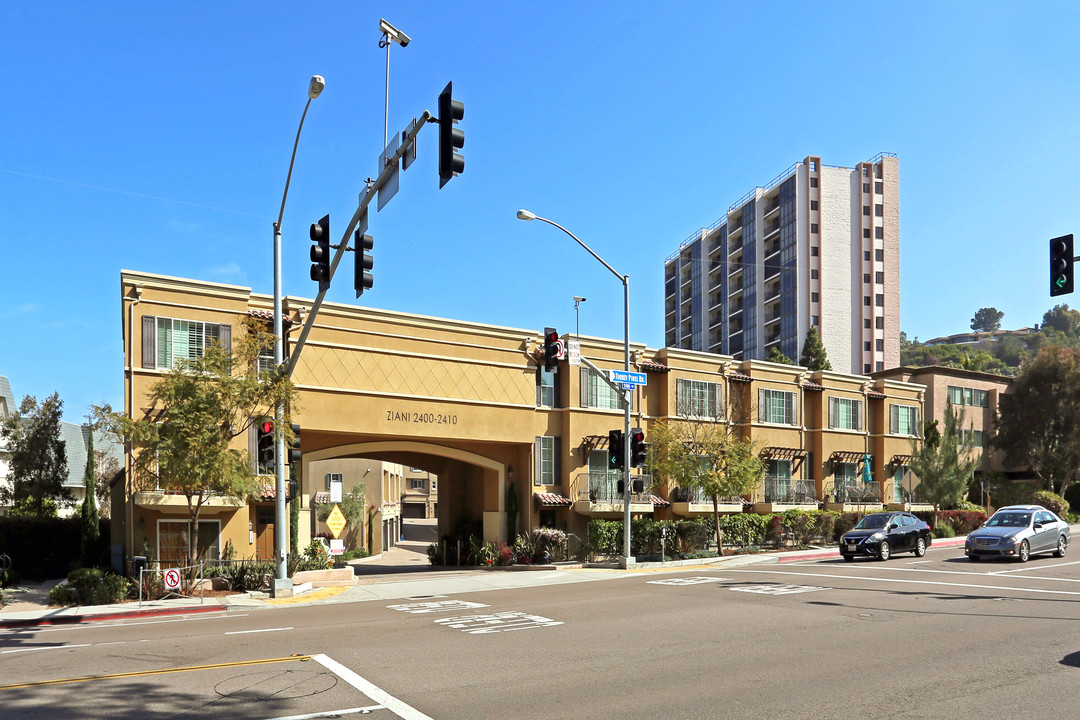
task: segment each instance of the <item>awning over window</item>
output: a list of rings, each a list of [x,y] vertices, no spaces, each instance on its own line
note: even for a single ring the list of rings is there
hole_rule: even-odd
[[[878,391],[868,390],[866,394],[868,398],[873,399],[886,399],[887,395]]]
[[[911,455],[894,455],[890,461],[890,465],[894,467],[904,466],[909,465],[912,457]]]
[[[586,456],[594,450],[597,449],[607,449],[609,440],[607,435],[589,435],[583,437],[582,444]]]
[[[854,451],[834,451],[830,456],[829,461],[835,463],[854,463],[863,461],[867,453]]]
[[[274,319],[274,315],[272,311],[249,309],[247,313],[249,316],[272,323]],[[293,321],[287,314],[283,313],[282,320],[284,328],[292,325]]]
[[[752,383],[752,378],[745,374],[737,372],[732,372],[727,376],[729,380],[736,382]]]
[[[666,373],[670,371],[669,367],[658,362],[649,360],[647,360],[640,363],[640,368],[645,372]]]
[[[825,389],[823,385],[817,383],[811,382],[804,382],[802,385],[803,389],[809,391],[823,392]]]
[[[793,459],[797,458],[804,459],[808,456],[808,451],[802,448],[794,448],[770,446],[763,449],[761,453],[761,458],[774,459]]]
[[[652,494],[644,494],[640,496],[640,501],[653,504],[656,507],[666,507],[671,506],[669,502],[663,498]]]
[[[541,507],[568,507],[572,505],[572,501],[566,496],[556,493],[534,493],[534,498]]]

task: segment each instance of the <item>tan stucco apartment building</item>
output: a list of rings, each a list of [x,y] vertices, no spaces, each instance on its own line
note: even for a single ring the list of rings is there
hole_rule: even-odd
[[[620,399],[593,370],[563,360],[554,374],[543,370],[542,329],[518,329],[325,302],[292,375],[300,396],[291,421],[302,426],[299,488],[301,549],[322,526],[311,515],[330,472],[352,475],[381,472],[379,504],[384,544],[392,544],[409,492],[404,480],[415,469],[438,482],[437,522],[440,535],[507,540],[507,507],[512,485],[518,533],[540,526],[555,526],[584,538],[591,517],[621,517],[620,475],[607,469],[607,432],[623,427]],[[678,348],[654,349],[631,343],[632,370],[645,373],[649,383],[633,392],[632,421],[647,431],[657,420],[686,418],[719,423],[753,442],[769,469],[752,496],[731,499],[727,512],[766,511],[794,507],[870,508],[895,501],[894,485],[921,427],[925,386],[904,380],[827,372]],[[228,342],[247,316],[267,317],[273,299],[244,287],[125,271],[121,273],[126,412],[141,417],[149,389],[176,357],[194,357],[208,341]],[[176,529],[187,518],[184,500],[133,485],[129,475],[117,495],[112,538],[130,554],[180,541]],[[217,552],[229,542],[239,557],[253,556],[266,537],[273,492],[243,502],[217,497],[203,511],[200,537]],[[657,517],[690,517],[710,512],[712,504],[674,488],[656,487],[636,470],[631,478],[632,512]],[[581,353],[601,368],[622,369],[623,342],[604,338],[580,337]],[[287,296],[283,305],[290,329],[286,355],[312,300]]]

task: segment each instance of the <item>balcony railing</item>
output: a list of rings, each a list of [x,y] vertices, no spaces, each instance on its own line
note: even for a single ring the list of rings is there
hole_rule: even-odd
[[[671,502],[685,502],[693,504],[705,504],[712,505],[712,497],[700,488],[686,488],[674,487],[671,492],[669,498]],[[736,496],[732,497],[718,497],[718,504],[742,504],[744,501],[742,497]]]
[[[818,502],[813,481],[781,478],[764,478],[764,502],[771,503],[814,504]]]
[[[850,479],[838,482],[830,482],[825,485],[825,493],[832,496],[834,502],[852,504],[878,503],[882,502],[881,483],[876,481],[867,483],[857,479]]]
[[[619,491],[623,478],[623,473],[619,471],[610,472],[596,472],[580,473],[574,477],[570,495],[577,501],[588,501],[592,503],[601,503],[610,504],[623,502],[623,494]],[[651,476],[643,474],[631,474],[630,478],[631,484],[631,502],[645,502],[640,497],[650,489],[652,482]]]

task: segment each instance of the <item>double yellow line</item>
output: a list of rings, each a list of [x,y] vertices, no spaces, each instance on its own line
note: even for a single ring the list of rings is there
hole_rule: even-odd
[[[236,662],[135,672],[106,675],[94,675],[63,679],[23,683],[0,686],[0,691],[27,688],[31,688],[90,681],[141,677],[174,673],[239,667],[311,660],[310,656],[298,654],[286,657]]]

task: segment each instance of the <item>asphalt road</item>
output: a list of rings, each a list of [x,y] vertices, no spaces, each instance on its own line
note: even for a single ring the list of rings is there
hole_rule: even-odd
[[[0,631],[0,703],[4,718],[197,718],[372,717],[446,720],[604,718],[897,718],[1076,717],[1080,660],[1080,558],[1037,558],[1026,564],[969,561],[955,548],[932,548],[923,560],[902,554],[885,563],[833,559],[674,571],[575,571],[601,581],[554,585],[538,572],[536,587],[460,594],[174,618]]]

